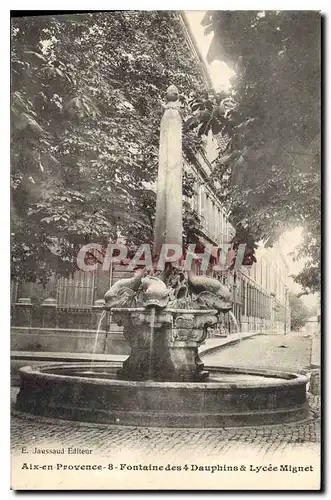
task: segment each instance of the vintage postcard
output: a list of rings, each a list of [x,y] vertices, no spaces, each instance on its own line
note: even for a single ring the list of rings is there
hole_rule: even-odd
[[[321,13],[316,11],[116,11],[11,13],[11,489],[22,490],[321,490],[320,401],[321,282],[320,278],[321,180]]]

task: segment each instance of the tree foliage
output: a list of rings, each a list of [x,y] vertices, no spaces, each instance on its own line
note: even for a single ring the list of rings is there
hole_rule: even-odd
[[[155,207],[155,192],[150,188],[156,177],[159,127],[162,111],[161,100],[168,85],[174,83],[179,88],[184,122],[183,149],[187,161],[195,165],[204,135],[210,131],[222,136],[227,148],[221,147],[211,176],[221,184],[218,196],[231,214],[232,222],[237,229],[236,242],[253,243],[262,239],[270,244],[286,229],[304,225],[305,237],[297,258],[306,257],[308,263],[296,279],[305,293],[319,290],[320,226],[320,67],[319,14],[312,12],[268,11],[263,14],[253,11],[213,11],[206,14],[204,21],[206,31],[215,33],[208,58],[225,60],[236,72],[231,93],[203,92],[204,84],[199,68],[183,36],[177,12],[155,12],[115,11],[101,13],[22,18],[12,19],[12,139],[11,170],[12,202],[12,274],[14,279],[46,281],[54,271],[66,275],[74,270],[73,258],[82,244],[94,241],[102,244],[122,233],[132,245],[152,241]],[[184,203],[184,238],[193,242],[199,231],[200,220],[196,212]],[[184,177],[184,194],[192,196],[191,180]]]
[[[212,99],[208,114],[206,104],[196,113],[203,113],[204,123],[227,136],[229,140],[225,154],[221,151],[215,163],[214,175],[221,183],[220,197],[231,212],[232,221],[238,231],[238,239],[246,239],[248,234],[256,241],[263,240],[270,246],[285,230],[300,226],[304,227],[305,237],[296,257],[307,257],[307,264],[295,280],[302,286],[305,293],[319,291],[320,284],[320,163],[320,13],[310,11],[211,11],[206,13],[203,23],[206,34],[213,32],[213,38],[208,56],[210,61],[217,59],[226,62],[235,72],[232,82],[231,94],[232,104],[218,124],[212,126],[219,111],[219,103]]]
[[[308,308],[303,304],[302,299],[298,298],[295,294],[289,294],[289,303],[291,310],[291,331],[299,331],[303,327],[304,327],[308,319],[310,314]]]
[[[159,132],[159,125],[162,114],[161,100],[168,85],[175,84],[181,93],[183,119],[189,115],[188,101],[190,93],[202,87],[201,70],[196,63],[184,38],[177,14],[170,12],[113,11],[104,13],[12,18],[11,148],[12,226],[12,275],[14,279],[46,281],[54,271],[66,275],[74,270],[74,257],[81,245],[92,241],[104,244],[121,233],[132,243],[149,242],[152,237],[156,193],[149,186],[156,179]],[[184,153],[188,161],[193,161],[202,139],[188,129],[183,138]],[[184,219],[186,234],[190,235],[199,224],[198,216],[187,208]]]

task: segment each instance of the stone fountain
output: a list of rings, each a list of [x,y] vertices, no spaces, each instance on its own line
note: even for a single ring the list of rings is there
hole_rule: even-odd
[[[94,363],[92,367],[83,363],[21,368],[20,373],[21,386],[17,401],[17,409],[40,415],[74,420],[129,425],[185,427],[216,427],[276,423],[304,419],[308,414],[306,398],[306,378],[298,374],[213,367],[205,368],[199,356],[199,347],[206,339],[209,326],[217,324],[219,315],[232,309],[231,292],[215,278],[196,275],[183,264],[183,256],[167,259],[164,253],[165,244],[182,248],[182,127],[176,87],[170,85],[166,94],[167,102],[161,123],[154,246],[153,257],[165,261],[165,268],[138,270],[133,277],[117,281],[105,295],[105,310],[112,314],[112,321],[123,327],[123,333],[131,348],[131,354],[120,367],[112,363]]]

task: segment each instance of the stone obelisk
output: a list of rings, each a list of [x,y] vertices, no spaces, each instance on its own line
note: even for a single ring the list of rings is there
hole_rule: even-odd
[[[172,84],[167,90],[166,95],[167,102],[161,122],[160,131],[159,158],[157,189],[156,214],[155,220],[154,247],[153,251],[154,255],[159,255],[161,248],[164,243],[182,245],[182,166],[183,162],[182,157],[182,120],[179,112],[178,89]]]

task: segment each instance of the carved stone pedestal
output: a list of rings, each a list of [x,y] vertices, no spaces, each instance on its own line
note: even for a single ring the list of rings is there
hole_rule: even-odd
[[[208,372],[204,370],[204,366],[199,356],[198,349],[207,336],[207,327],[217,322],[216,311],[212,310],[181,310],[169,309],[161,310],[138,308],[112,309],[114,322],[124,327],[124,335],[131,348],[131,353],[117,374],[121,379],[132,380],[179,381],[204,381],[208,376]]]

